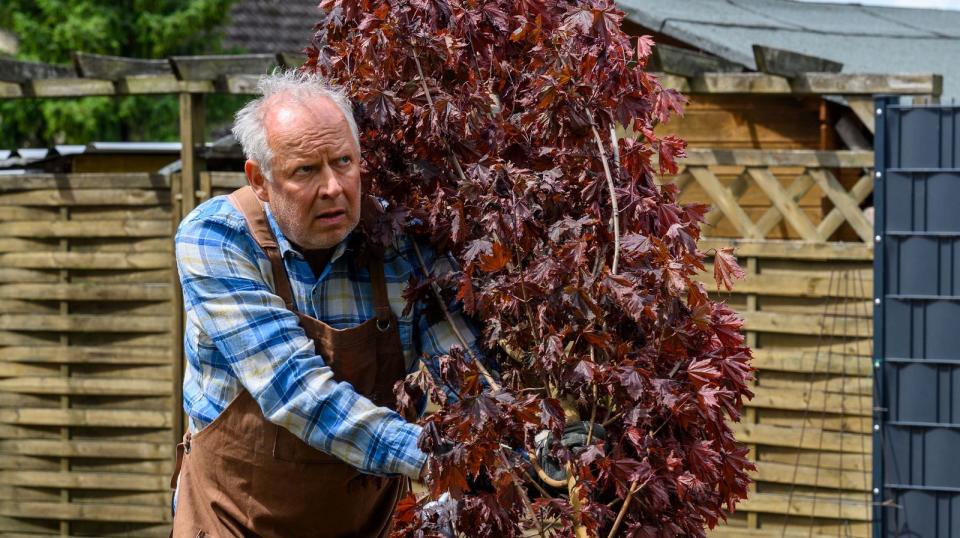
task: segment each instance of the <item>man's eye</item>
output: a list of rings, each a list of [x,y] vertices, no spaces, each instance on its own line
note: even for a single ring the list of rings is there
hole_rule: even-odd
[[[310,173],[314,171],[314,166],[312,165],[302,165],[304,166],[299,166],[296,170],[297,173],[304,174]]]
[[[343,165],[347,165],[351,163],[353,159],[349,156],[342,156],[338,158],[338,164]]]

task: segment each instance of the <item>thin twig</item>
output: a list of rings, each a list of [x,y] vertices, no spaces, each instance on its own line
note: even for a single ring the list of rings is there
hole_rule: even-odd
[[[611,416],[604,421],[601,425],[605,427],[606,427],[613,422],[621,417],[624,413],[621,411]]]
[[[621,165],[620,160],[620,156],[618,144],[618,137],[616,132],[616,128],[614,123],[610,123],[610,137],[614,161],[617,167],[620,168]]]
[[[501,390],[500,386],[475,354],[470,346],[457,327],[442,297],[438,286],[435,282],[431,282],[431,288],[449,325],[466,352],[470,355],[477,367],[488,383],[491,389],[497,392]],[[426,265],[416,241],[411,241],[413,248],[425,277],[429,278],[430,272]]]
[[[472,358],[491,388],[496,391],[500,391],[500,386],[493,378],[488,371],[475,355],[456,326],[440,294],[438,287],[435,283],[431,283],[431,287],[440,305],[447,320],[458,339]],[[432,113],[433,107],[433,101],[420,63],[417,55],[415,45],[411,49],[416,67],[425,96]],[[461,181],[466,182],[467,180],[457,157],[450,147],[446,140],[443,141],[445,146]],[[428,270],[416,242],[413,242],[414,249],[425,275],[429,274]]]
[[[536,513],[527,495],[526,491],[523,490],[519,479],[513,471],[513,469],[502,448],[498,452],[498,453],[504,465],[504,467],[511,477],[518,494],[522,500],[525,507],[529,512],[531,516],[537,524],[538,533],[541,538],[545,538],[543,526],[542,522]]]
[[[432,114],[434,106],[432,98],[420,63],[416,51],[416,47],[412,43],[411,49],[423,91]],[[467,182],[465,175],[457,157],[450,147],[446,139],[443,139],[444,144],[461,181]]]
[[[597,385],[595,382],[592,386],[592,390],[593,400],[590,418],[588,424],[587,438],[586,439],[585,446],[590,446],[593,436],[597,410],[597,403],[598,399],[597,392]],[[592,363],[594,360],[594,348],[592,345],[590,349],[591,361]]]
[[[612,207],[611,224],[612,230],[614,234],[614,250],[611,271],[615,275],[617,271],[620,249],[619,210],[615,186],[609,164],[603,144],[602,140],[591,112],[588,109],[586,112],[591,125],[592,132],[599,151],[610,194]]]
[[[569,461],[566,466],[567,478],[567,488],[571,507],[573,512],[574,526],[574,533],[577,538],[590,538],[586,528],[582,522],[580,496],[579,498],[580,487],[573,472],[572,464]]]
[[[610,530],[607,538],[613,538],[624,518],[630,503],[635,493],[642,487],[646,485],[646,481],[641,487],[637,485],[635,480],[631,485],[631,487],[627,494],[615,520],[613,525]]]

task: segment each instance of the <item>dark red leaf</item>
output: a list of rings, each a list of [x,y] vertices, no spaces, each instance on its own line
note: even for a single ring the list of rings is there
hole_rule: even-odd
[[[722,285],[729,291],[733,289],[733,280],[745,278],[745,273],[738,264],[733,253],[733,248],[729,247],[725,247],[716,250],[714,261],[714,277],[716,281],[718,289]]]

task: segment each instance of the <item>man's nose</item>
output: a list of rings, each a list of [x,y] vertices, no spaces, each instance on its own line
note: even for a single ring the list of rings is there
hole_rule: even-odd
[[[339,197],[344,191],[341,181],[341,177],[336,173],[328,168],[319,183],[318,188],[318,198],[333,199]]]

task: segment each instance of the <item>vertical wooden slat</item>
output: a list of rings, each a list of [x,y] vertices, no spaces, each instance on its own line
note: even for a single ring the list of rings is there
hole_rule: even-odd
[[[759,270],[757,258],[751,257],[746,260],[746,268],[747,278],[757,275]],[[754,424],[758,422],[758,412],[756,408],[749,407],[745,410],[744,417],[745,424]],[[751,529],[757,529],[761,526],[757,512],[747,512],[747,526]],[[746,335],[747,345],[752,349],[756,348],[758,341],[757,332],[747,330]],[[747,311],[753,311],[758,310],[757,294],[752,293],[747,296]],[[748,445],[750,451],[751,459],[755,462],[759,460],[757,443]],[[749,493],[757,493],[757,484],[754,480],[749,487]],[[754,383],[759,384],[759,380]]]
[[[171,308],[171,354],[173,370],[172,381],[173,407],[172,412],[173,426],[171,430],[172,436],[172,442],[174,446],[181,441],[185,430],[185,421],[182,409],[182,382],[184,373],[185,359],[183,343],[184,333],[184,315],[182,294],[175,256],[171,256],[170,262],[171,266],[170,284],[171,292],[170,300]],[[183,215],[183,198],[181,194],[182,174],[172,174],[170,184],[172,195],[171,228],[171,236],[172,249],[175,244],[175,237],[179,223]]]

